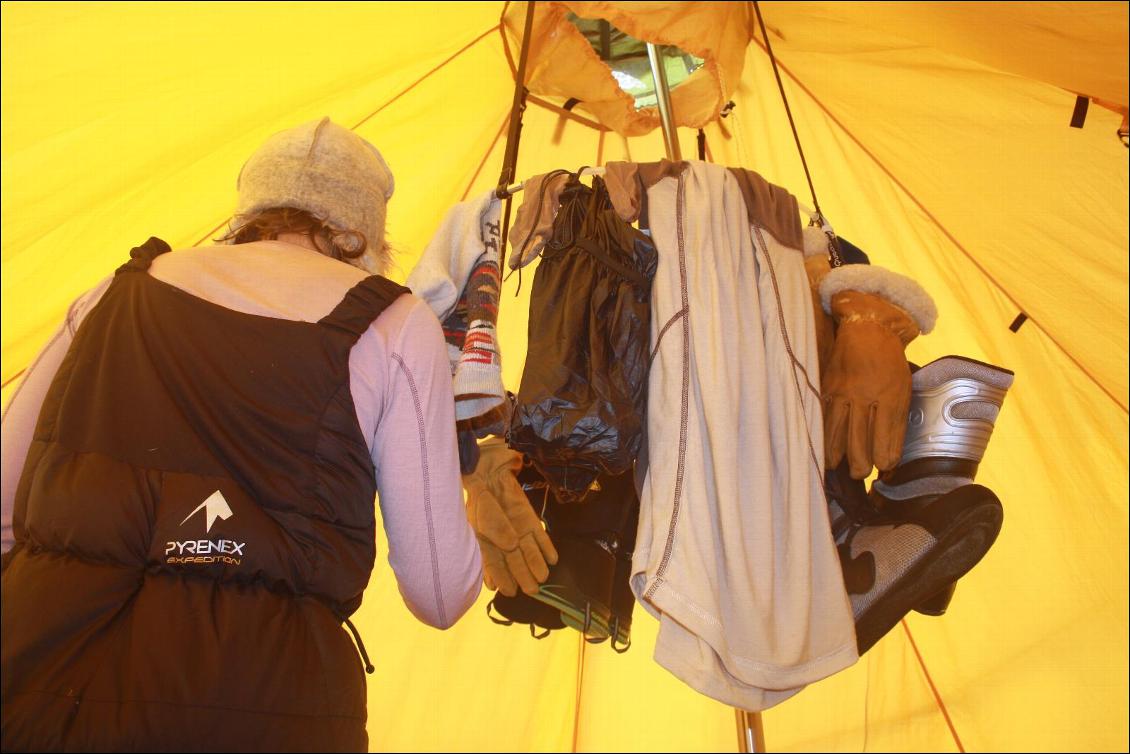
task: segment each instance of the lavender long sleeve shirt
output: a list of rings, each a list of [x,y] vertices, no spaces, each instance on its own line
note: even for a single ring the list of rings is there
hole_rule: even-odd
[[[428,306],[415,296],[403,296],[391,305],[359,339],[350,354],[350,385],[359,423],[375,465],[380,508],[389,543],[389,561],[405,603],[419,620],[440,628],[450,627],[474,602],[482,585],[480,553],[464,511],[456,442],[452,382],[441,327]],[[269,317],[315,322],[331,312],[351,287],[366,276],[363,271],[298,246],[276,240],[231,246],[204,247],[171,252],[157,257],[149,273],[191,294],[234,310]],[[74,302],[66,318],[30,368],[2,418],[2,536],[4,553],[13,545],[12,518],[15,494],[43,400],[82,320],[97,303],[112,279],[108,278]]]

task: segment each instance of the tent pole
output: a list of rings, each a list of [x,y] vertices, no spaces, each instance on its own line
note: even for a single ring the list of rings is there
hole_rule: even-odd
[[[525,110],[528,91],[525,86],[526,70],[535,11],[535,0],[529,0],[527,4],[524,31],[517,70],[515,76],[515,86],[503,165],[496,191],[498,198],[505,198],[505,187],[515,179],[517,157],[522,127],[522,116]]]
[[[748,754],[760,754],[766,751],[761,712],[751,712],[735,708],[739,746],[739,751]]]
[[[526,79],[526,69],[531,40],[535,10],[535,0],[528,0],[527,4],[524,30],[518,65],[515,75],[515,87],[511,110],[503,166],[494,196],[504,201],[499,249],[499,268],[504,269],[506,261],[506,248],[510,222],[512,198],[506,187],[515,179],[519,145],[522,128],[522,117],[525,110],[528,91],[525,85]]]
[[[673,161],[681,161],[682,157],[674,123],[674,116],[671,105],[669,88],[665,68],[662,63],[658,48],[654,44],[646,43],[649,61],[653,77],[667,157]]]

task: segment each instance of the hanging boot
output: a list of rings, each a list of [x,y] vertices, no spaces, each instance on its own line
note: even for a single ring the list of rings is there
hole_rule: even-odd
[[[546,638],[552,631],[565,628],[560,611],[520,591],[509,597],[499,590],[487,606],[488,617],[494,622],[501,625],[512,625],[516,623],[528,625],[532,637],[539,639]]]
[[[531,598],[558,611],[563,625],[579,631],[591,642],[598,643],[607,640],[612,633],[611,595],[616,566],[617,532],[608,522],[620,520],[610,501],[619,500],[621,487],[631,486],[631,471],[616,477],[600,477],[584,503],[565,504],[558,501],[550,485],[534,464],[526,464],[518,474],[518,481],[532,502],[537,501],[558,555],[557,562],[549,568],[547,577]]]
[[[612,635],[611,595],[616,563],[611,541],[602,538],[563,536],[557,538],[561,559],[550,571],[549,577],[533,598],[558,609],[563,624],[580,632],[592,643],[601,643]]]
[[[967,358],[952,356],[936,360],[914,374],[912,400],[903,452],[897,467],[881,474],[872,486],[871,499],[877,508],[893,510],[892,506],[904,506],[907,511],[925,506],[965,485],[972,485],[1006,393],[1013,381],[1013,372]],[[923,614],[937,616],[944,614],[954,594],[957,582],[953,582],[914,609]],[[983,495],[992,493],[980,486]]]
[[[848,461],[844,460],[839,466],[825,473],[825,493],[827,501],[832,534],[839,555],[845,586],[850,596],[867,593],[875,583],[875,558],[872,552],[863,552],[852,556],[850,540],[855,531],[878,518],[878,512],[873,507],[868,497],[865,481],[851,477]]]
[[[944,357],[915,372],[906,439],[899,465],[880,476],[868,498],[861,497],[861,486],[841,468],[829,473],[827,486],[833,527],[855,619],[858,647],[861,655],[913,609],[937,612],[944,610],[945,593],[986,554],[1000,530],[1003,514],[999,500],[990,490],[972,483],[1006,392],[1013,378],[1013,373],[961,357]]]

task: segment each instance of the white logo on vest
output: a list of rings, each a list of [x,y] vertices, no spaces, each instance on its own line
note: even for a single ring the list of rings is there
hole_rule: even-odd
[[[188,515],[181,523],[182,526],[194,515],[203,508],[206,508],[206,533],[209,533],[212,526],[216,518],[226,520],[233,515],[230,506],[220,491],[218,489]]]
[[[167,542],[165,552],[167,564],[207,564],[222,563],[228,565],[240,565],[246,543],[242,543],[227,539],[200,539],[196,540],[176,541]],[[207,498],[182,520],[181,527],[201,510],[205,510],[205,534],[208,534],[217,519],[226,520],[234,515],[229,504],[218,489]]]

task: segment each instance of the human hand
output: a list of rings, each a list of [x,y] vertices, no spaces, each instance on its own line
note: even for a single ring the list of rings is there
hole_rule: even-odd
[[[479,542],[484,564],[484,582],[488,588],[500,590],[505,596],[514,596],[519,588],[527,594],[534,594],[548,576],[548,566],[557,563],[557,552],[515,475],[521,464],[521,456],[501,443],[489,440],[481,446],[480,463],[475,472],[463,477],[468,496],[467,506],[468,518]]]

